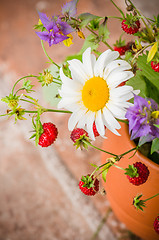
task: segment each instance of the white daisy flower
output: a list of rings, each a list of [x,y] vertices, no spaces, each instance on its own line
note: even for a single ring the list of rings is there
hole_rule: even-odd
[[[105,135],[105,126],[116,135],[120,135],[116,129],[120,129],[120,123],[115,119],[126,119],[125,116],[127,108],[131,105],[128,101],[133,97],[134,92],[132,86],[118,86],[123,82],[133,77],[135,75],[130,71],[131,67],[125,60],[116,60],[119,56],[119,52],[108,50],[102,53],[96,61],[95,55],[91,54],[91,48],[87,48],[82,57],[82,62],[76,59],[68,61],[72,77],[71,79],[64,75],[62,68],[60,70],[60,75],[62,82],[62,86],[59,92],[62,99],[61,100],[58,105],[59,108],[64,108],[72,112],[68,122],[68,127],[71,132],[76,127],[85,129],[88,132],[90,139],[95,140],[93,129],[93,123],[95,122],[97,130],[103,138]]]

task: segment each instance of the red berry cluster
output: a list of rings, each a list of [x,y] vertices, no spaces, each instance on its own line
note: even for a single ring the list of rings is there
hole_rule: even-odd
[[[154,222],[153,227],[154,225],[154,230],[157,231],[155,232],[159,234],[159,215],[155,218]]]
[[[155,72],[159,72],[159,63],[153,62],[155,61],[151,61],[151,67]]]
[[[58,131],[56,127],[53,123],[49,122],[48,123],[44,123],[42,126],[43,128],[43,132],[40,137],[39,139],[39,143],[38,144],[43,147],[47,147],[51,145],[56,139],[58,134]]]
[[[70,137],[73,142],[74,142],[75,144],[76,140],[80,139],[80,137],[84,135],[88,137],[88,133],[83,129],[79,128],[75,128],[71,133]]]
[[[149,174],[149,171],[146,165],[140,162],[137,162],[132,165],[137,169],[137,176],[133,177],[130,177],[128,174],[127,177],[132,184],[138,186],[146,182],[148,178]]]
[[[92,175],[91,177],[92,182],[89,182],[92,183],[93,181],[93,185],[95,186],[91,187],[90,188],[91,184],[89,187],[89,183],[87,184],[84,180],[83,182],[82,177],[79,183],[79,187],[80,189],[85,195],[90,196],[94,196],[99,190],[99,181],[96,177],[94,181],[94,176]],[[83,176],[86,177],[91,175],[86,175],[88,176]],[[86,186],[83,187],[84,183]]]
[[[140,21],[138,20],[134,22],[128,26],[129,25],[125,23],[126,21],[126,19],[124,19],[121,24],[122,25],[122,29],[128,34],[133,34],[137,33],[140,27]]]
[[[124,55],[127,50],[128,50],[126,45],[124,46],[117,47],[119,46],[114,46],[114,51],[118,51],[120,55],[120,56]]]

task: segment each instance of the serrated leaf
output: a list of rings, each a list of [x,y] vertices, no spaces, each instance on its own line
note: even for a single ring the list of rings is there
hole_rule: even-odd
[[[152,142],[151,150],[151,154],[155,153],[153,152],[158,152],[159,150],[159,138],[155,138]]]
[[[147,62],[150,62],[154,57],[158,49],[158,42],[155,42],[155,43],[151,48],[148,54],[147,58]]]
[[[90,34],[85,40],[81,50],[80,50],[79,54],[83,54],[83,53],[88,47],[92,47],[91,48],[92,51],[97,49],[99,45],[99,41],[97,42],[96,36],[95,36],[92,34]]]
[[[150,63],[147,63],[147,57],[144,53],[143,55],[138,57],[137,64],[138,69],[135,76],[126,82],[126,84],[131,86],[135,89],[140,89],[140,94],[138,94],[142,97],[149,97],[153,99],[154,99],[154,95],[153,91],[149,92],[149,86],[150,84],[152,88],[155,89],[155,99],[158,103],[159,102],[159,98],[157,97],[159,92],[159,74],[156,72],[152,70]]]

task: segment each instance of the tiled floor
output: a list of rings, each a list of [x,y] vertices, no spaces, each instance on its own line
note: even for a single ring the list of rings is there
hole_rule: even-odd
[[[89,198],[80,193],[78,186],[78,181],[81,175],[88,173],[91,169],[89,162],[100,164],[100,153],[92,149],[85,151],[76,150],[69,138],[70,133],[67,129],[68,116],[61,114],[45,114],[42,119],[45,121],[53,121],[57,126],[59,130],[59,135],[57,140],[53,146],[47,149],[43,149],[35,146],[33,141],[29,139],[32,130],[31,121],[29,120],[18,122],[15,126],[13,118],[6,121],[6,118],[0,118],[0,146],[1,150],[0,157],[0,240],[99,240],[105,239],[110,240],[122,239],[127,240],[133,239],[127,231],[124,225],[118,221],[110,210],[109,202],[107,201],[106,197],[99,194],[93,198]],[[38,15],[36,10],[44,11],[51,16],[60,12],[64,0],[49,0],[45,1],[31,0],[0,0],[0,30],[1,34],[0,43],[0,97],[7,95],[16,79],[27,74],[37,74],[48,66],[47,60],[42,50],[40,42],[33,29],[33,25],[37,23],[38,19]],[[80,0],[78,4],[78,13],[88,11],[94,14],[103,16],[106,14],[113,15],[118,13],[109,0]],[[56,62],[60,62],[70,53],[76,53],[82,45],[82,40],[77,38],[74,43],[69,49],[61,44],[50,48],[46,47],[50,55]],[[109,41],[113,43],[121,31],[113,20],[110,27],[113,31]],[[33,95],[41,100],[41,104],[46,105],[41,92],[37,84],[38,93]],[[5,109],[5,105],[0,102],[0,114],[4,113]],[[102,139],[96,140],[96,146],[102,146]],[[122,7],[125,1],[118,1]],[[101,49],[106,49],[103,45]]]

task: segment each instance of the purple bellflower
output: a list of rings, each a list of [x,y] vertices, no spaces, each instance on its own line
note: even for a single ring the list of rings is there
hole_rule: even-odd
[[[69,38],[67,35],[73,31],[73,29],[70,25],[65,22],[61,21],[60,17],[55,17],[55,16],[50,20],[44,13],[38,12],[39,14],[40,19],[42,23],[46,30],[41,32],[36,32],[36,33],[40,38],[40,39],[48,42],[50,46],[54,44],[56,44],[65,40]]]
[[[73,0],[65,4],[62,8],[62,14],[65,15],[69,16],[70,17],[75,17],[75,16],[77,12],[77,8],[76,7],[78,0]]]
[[[140,138],[140,143],[142,138],[142,144],[145,142],[149,142],[156,138],[159,138],[159,128],[158,128],[153,124],[159,125],[159,108],[157,103],[152,99],[146,99],[136,95],[134,95],[134,105],[128,108],[127,112],[125,116],[129,121],[129,131],[131,134],[131,140],[135,139],[136,138]]]

